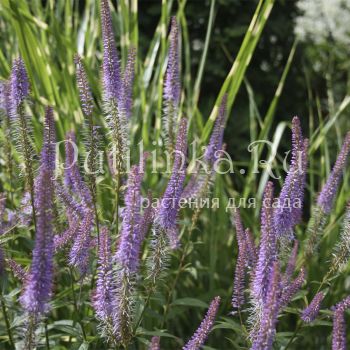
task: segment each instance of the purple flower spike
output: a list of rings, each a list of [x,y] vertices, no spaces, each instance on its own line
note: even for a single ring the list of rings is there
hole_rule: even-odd
[[[79,269],[81,275],[85,275],[87,271],[89,262],[89,254],[91,242],[91,232],[93,224],[94,215],[92,211],[87,209],[85,213],[85,216],[79,227],[78,231],[77,236],[71,249],[69,256],[69,264]]]
[[[67,187],[82,198],[87,206],[91,207],[92,201],[91,194],[88,187],[84,182],[82,178],[79,170],[78,161],[78,149],[76,144],[76,140],[74,132],[68,132],[66,137],[65,148],[66,157],[65,162],[65,183]]]
[[[332,343],[332,350],[345,350],[347,349],[346,334],[346,327],[344,311],[342,308],[337,308],[334,313],[333,318],[333,322]]]
[[[283,281],[285,285],[290,283],[290,281],[294,273],[295,269],[298,251],[299,243],[296,239],[294,242],[294,244],[293,249],[290,255],[285,272],[283,277]]]
[[[273,186],[272,182],[268,182],[265,189],[263,202],[263,206],[261,214],[261,236],[258,259],[254,274],[252,286],[252,293],[256,301],[261,302],[265,301],[271,269],[277,258],[276,238],[276,234],[273,223]]]
[[[153,336],[151,340],[151,341],[150,345],[148,349],[151,350],[160,350],[160,337],[158,336]]]
[[[54,253],[53,238],[52,216],[53,198],[53,194],[52,173],[44,163],[41,166],[39,177],[37,183],[37,197],[36,201],[37,207],[37,227],[35,239],[35,246],[33,254],[33,258],[31,268],[20,300],[23,307],[26,311],[35,315],[41,315],[45,313],[49,310],[49,303],[52,294],[53,280],[53,257]]]
[[[154,219],[154,209],[152,206],[152,194],[150,191],[148,194],[147,200],[148,205],[144,210],[143,215],[141,221],[141,226],[140,228],[141,232],[140,239],[143,241]]]
[[[231,302],[233,309],[240,309],[242,305],[243,305],[245,301],[244,297],[245,275],[246,253],[246,245],[243,245],[239,250],[238,258],[237,258],[235,270],[234,282],[233,293]]]
[[[172,104],[177,108],[180,98],[180,92],[179,69],[179,29],[176,17],[172,17],[171,20],[170,41],[170,45],[168,55],[168,62],[165,80],[164,89],[164,98],[168,101],[172,101]]]
[[[142,174],[140,171],[140,166],[133,166],[129,173],[125,198],[125,207],[122,212],[122,225],[119,244],[116,254],[116,258],[120,268],[128,274],[132,274],[137,271],[139,263],[139,254],[142,241],[140,239],[141,233],[141,229],[140,225],[141,221],[141,190]]]
[[[7,117],[10,116],[11,110],[11,81],[1,81],[0,88],[0,109],[2,109]]]
[[[126,117],[126,118],[130,118],[131,114],[132,104],[132,98],[133,86],[135,70],[135,61],[136,51],[133,47],[129,51],[128,55],[127,62],[123,76],[123,85],[121,101],[122,106],[122,110]]]
[[[332,344],[332,350],[347,350],[346,337],[346,327],[344,311],[350,307],[350,296],[348,296],[334,307],[333,323]]]
[[[106,227],[103,227],[100,232],[100,239],[98,259],[97,279],[96,286],[96,291],[93,300],[93,305],[96,312],[97,318],[103,321],[108,322],[112,314],[112,290],[113,286],[112,273],[111,242],[108,230]]]
[[[323,187],[321,192],[318,197],[317,204],[321,209],[324,213],[329,214],[332,208],[335,196],[339,185],[343,170],[346,164],[347,158],[349,154],[350,150],[350,132],[348,132],[346,136],[340,152],[338,156],[335,164],[330,175],[329,176],[326,183]]]
[[[205,342],[214,324],[215,319],[220,303],[221,298],[217,296],[211,303],[206,315],[199,327],[195,333],[189,341],[183,348],[183,350],[199,350]]]
[[[209,163],[207,164],[213,165],[218,158],[220,158],[219,154],[222,149],[223,145],[223,139],[225,124],[226,113],[227,99],[227,94],[225,94],[222,99],[220,107],[211,136],[209,143],[205,150],[204,159]]]
[[[283,289],[280,303],[282,308],[288,305],[288,304],[296,293],[299,291],[305,281],[306,275],[305,269],[303,268],[302,268],[299,274],[295,279],[295,280],[288,284],[284,286],[283,285]]]
[[[167,233],[170,242],[170,246],[174,249],[179,245],[178,238],[176,233],[177,229],[177,218],[179,210],[179,203],[183,189],[183,186],[186,174],[185,166],[187,149],[187,119],[182,119],[179,126],[175,151],[174,162],[171,176],[159,206],[155,221],[157,225]]]
[[[102,30],[103,50],[102,77],[103,81],[104,97],[105,101],[113,100],[117,102],[119,101],[120,94],[121,88],[121,82],[120,65],[113,33],[112,22],[110,10],[108,3],[108,0],[101,0],[101,24]]]
[[[276,330],[277,318],[279,310],[280,286],[280,276],[278,262],[275,262],[272,267],[271,271],[270,271],[268,287],[266,299],[263,310],[259,329],[256,337],[250,350],[268,350],[272,349],[273,341],[275,336]]]
[[[13,273],[15,277],[19,279],[22,283],[24,283],[27,277],[27,273],[26,272],[15,260],[10,258],[6,260],[7,264]]]
[[[26,99],[29,93],[29,84],[28,77],[24,63],[24,62],[20,56],[19,58],[14,60],[12,68],[11,77],[11,85],[10,89],[11,91],[10,98],[12,105],[11,110],[12,108],[12,113],[16,114],[18,106]]]
[[[167,143],[168,151],[170,152],[174,151],[176,135],[175,133],[178,117],[179,106],[181,91],[179,72],[179,28],[175,17],[172,17],[171,21],[170,40],[168,55],[168,60],[163,92],[164,96],[164,125],[165,135],[167,139]]]
[[[90,87],[88,81],[87,75],[80,57],[79,55],[75,55],[74,61],[76,66],[76,73],[77,85],[79,90],[80,98],[81,103],[83,112],[85,116],[91,116],[93,111],[93,99]]]
[[[320,292],[315,295],[315,296],[307,308],[304,309],[302,313],[301,318],[304,322],[309,323],[315,320],[320,310],[321,304],[324,298],[324,293]]]
[[[278,200],[278,204],[279,204],[275,210],[274,219],[278,236],[282,236],[286,235],[292,239],[293,237],[293,229],[296,224],[298,224],[302,216],[302,208],[306,178],[307,166],[307,149],[308,141],[303,139],[299,118],[294,116],[292,123],[292,158],[290,167]]]
[[[55,171],[56,151],[56,135],[55,124],[52,107],[47,107],[45,114],[44,128],[43,147],[41,156],[42,158],[42,162],[45,163],[52,173]]]

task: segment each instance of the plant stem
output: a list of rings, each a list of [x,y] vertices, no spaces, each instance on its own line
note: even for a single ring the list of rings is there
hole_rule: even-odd
[[[48,350],[50,350],[49,336],[48,333],[48,327],[47,318],[45,321],[45,332],[46,346]]]
[[[1,300],[1,305],[5,321],[6,325],[6,327],[9,339],[10,346],[14,349],[15,349],[14,344],[13,338],[10,325],[9,319],[6,306],[3,297],[3,295],[0,296]]]
[[[74,322],[76,322],[76,320],[79,315],[79,310],[77,302],[77,300],[74,288],[74,278],[73,273],[71,268],[69,267],[70,276],[71,282],[71,287],[73,300],[73,304],[75,313]],[[83,325],[81,321],[78,321],[81,327],[84,341],[86,341],[86,333]]]

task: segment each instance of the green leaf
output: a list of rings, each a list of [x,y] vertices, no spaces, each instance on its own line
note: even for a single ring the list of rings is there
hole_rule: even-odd
[[[208,306],[208,304],[200,300],[193,298],[183,298],[175,300],[172,304],[174,307],[174,305],[183,306],[189,306],[194,307],[207,308]]]

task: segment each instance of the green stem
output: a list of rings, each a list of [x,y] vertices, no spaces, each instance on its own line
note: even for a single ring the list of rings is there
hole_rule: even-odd
[[[45,332],[46,346],[48,350],[50,350],[49,336],[48,333],[48,327],[47,318],[45,321]]]
[[[79,316],[79,310],[76,295],[74,288],[74,278],[73,273],[71,268],[69,266],[70,278],[71,282],[71,286],[73,301],[74,310],[75,312],[74,323],[76,323],[76,321]],[[81,321],[78,321],[81,327],[83,336],[83,340],[86,341],[86,333],[83,325]]]
[[[11,345],[12,349],[15,349],[14,344],[13,338],[10,325],[9,319],[6,306],[3,297],[3,295],[0,296],[1,300],[1,304],[4,317],[6,325],[6,327],[9,339],[10,347]]]

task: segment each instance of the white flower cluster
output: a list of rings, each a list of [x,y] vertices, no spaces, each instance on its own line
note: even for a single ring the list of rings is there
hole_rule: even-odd
[[[297,5],[300,15],[296,18],[295,29],[296,34],[302,41],[310,40],[316,44],[325,44],[331,40],[331,42],[341,46],[346,46],[350,44],[350,0],[299,0]]]

